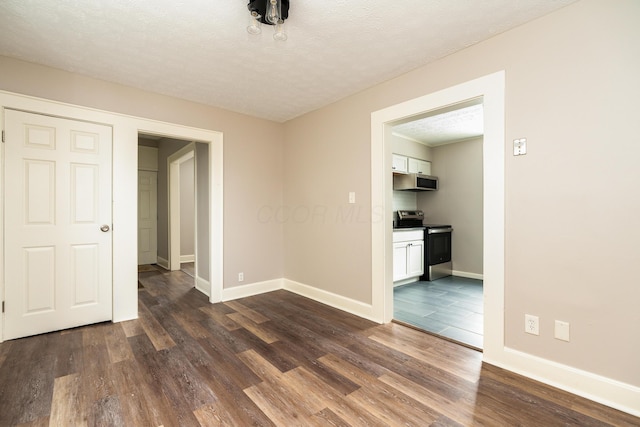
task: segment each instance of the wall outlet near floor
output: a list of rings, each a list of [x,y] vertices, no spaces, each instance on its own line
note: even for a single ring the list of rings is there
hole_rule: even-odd
[[[535,335],[539,335],[539,320],[538,316],[531,315],[529,314],[525,314],[525,332],[531,334]]]
[[[556,320],[555,325],[554,337],[559,340],[570,342],[570,325],[568,322]]]
[[[240,282],[244,281],[244,274],[245,273],[241,272],[239,273],[238,274],[238,281]]]

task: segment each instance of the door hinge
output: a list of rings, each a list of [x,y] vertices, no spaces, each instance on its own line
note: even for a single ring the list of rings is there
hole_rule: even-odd
[[[2,141],[4,144],[5,140],[5,132],[3,129],[2,134]]]
[[[5,311],[5,303],[6,302],[2,301],[2,313],[6,312]]]

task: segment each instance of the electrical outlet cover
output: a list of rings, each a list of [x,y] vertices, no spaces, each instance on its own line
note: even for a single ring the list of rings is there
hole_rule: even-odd
[[[531,315],[529,314],[525,314],[525,332],[531,334],[535,335],[539,335],[539,320],[538,316]]]
[[[568,322],[556,320],[555,323],[555,328],[554,335],[556,339],[565,341],[570,342],[570,325]]]

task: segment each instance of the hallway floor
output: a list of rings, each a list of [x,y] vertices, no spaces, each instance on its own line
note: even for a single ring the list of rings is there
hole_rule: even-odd
[[[394,288],[394,319],[421,329],[453,340],[481,350],[483,346],[483,281],[479,280],[453,276],[449,276],[432,282],[420,281]]]

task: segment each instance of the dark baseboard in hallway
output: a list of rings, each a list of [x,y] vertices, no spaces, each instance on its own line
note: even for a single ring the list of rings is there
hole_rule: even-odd
[[[483,349],[483,280],[472,279],[454,276],[450,276],[433,281],[419,281],[394,288],[394,319],[401,322],[477,349]]]

